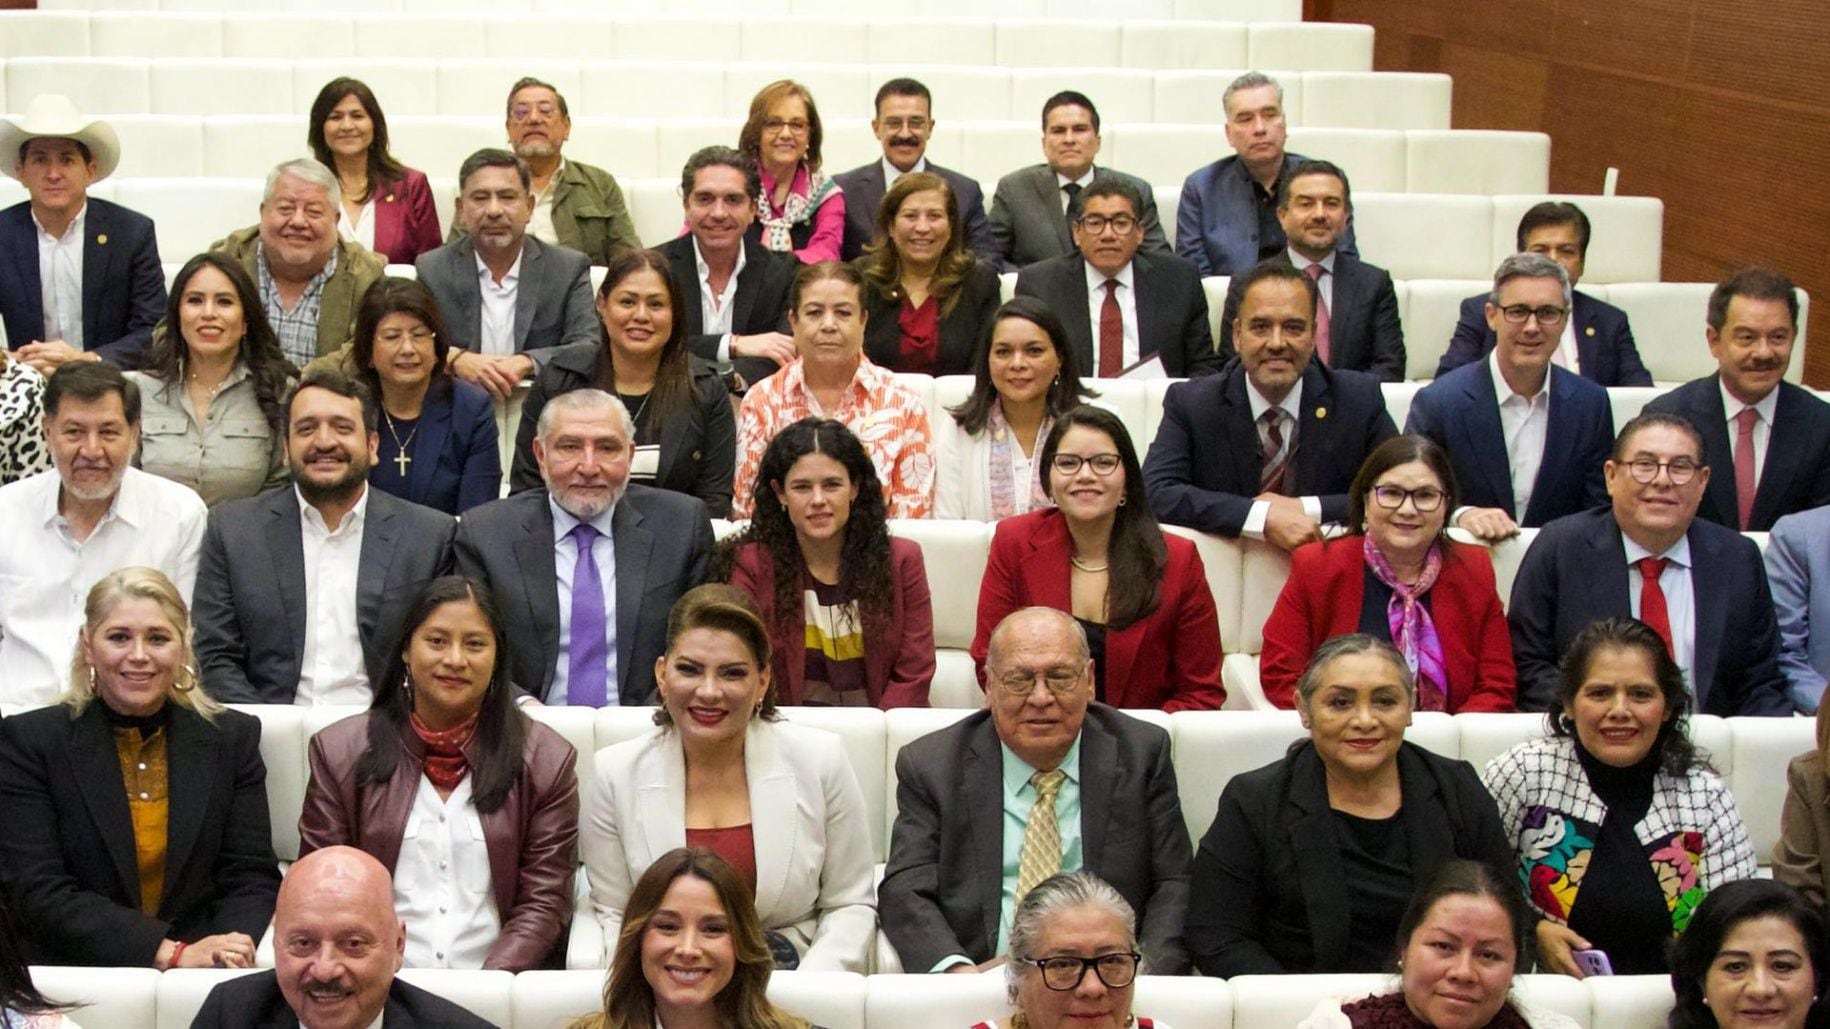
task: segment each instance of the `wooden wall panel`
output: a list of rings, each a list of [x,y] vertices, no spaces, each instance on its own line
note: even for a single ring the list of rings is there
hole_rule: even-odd
[[[1791,275],[1814,296],[1807,382],[1830,389],[1830,77],[1830,23],[1819,0],[1352,0],[1306,0],[1306,18],[1370,24],[1375,27],[1375,63],[1380,70],[1443,72],[1453,76],[1455,127],[1544,131],[1552,136],[1551,188],[1557,192],[1599,193],[1607,167],[1621,169],[1620,192],[1660,197],[1666,204],[1663,274],[1670,280],[1710,281],[1745,263],[1767,263]]]

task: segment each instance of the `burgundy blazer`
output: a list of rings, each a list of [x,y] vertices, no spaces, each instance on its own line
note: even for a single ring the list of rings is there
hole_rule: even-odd
[[[483,967],[517,972],[544,967],[565,941],[572,914],[577,845],[579,801],[574,748],[551,727],[529,720],[521,774],[499,809],[481,815],[501,931]],[[313,736],[309,750],[310,777],[299,823],[300,856],[334,845],[350,845],[369,853],[392,872],[397,864],[405,829],[422,777],[424,744],[410,729],[403,734],[403,752],[393,777],[385,786],[360,786],[356,779],[356,764],[367,748],[369,713],[342,719]]]
[[[1431,616],[1442,645],[1448,692],[1447,711],[1515,711],[1515,674],[1510,638],[1490,559],[1482,547],[1445,540],[1447,548],[1437,581],[1429,592]],[[1278,707],[1294,708],[1296,684],[1316,647],[1329,638],[1359,631],[1366,567],[1360,534],[1300,546],[1293,554],[1291,572],[1264,628],[1259,673],[1265,696]]]
[[[443,244],[433,195],[427,177],[417,170],[405,169],[401,181],[382,183],[374,194],[375,242],[374,250],[390,264],[413,264],[420,254],[436,249]]]
[[[1191,540],[1164,533],[1167,555],[1157,608],[1145,618],[1123,630],[1106,632],[1105,703],[1118,708],[1158,708],[1169,711],[1221,708],[1226,697],[1220,678],[1223,655],[1216,609],[1199,554]],[[989,636],[1003,618],[1020,608],[1040,605],[1071,612],[1071,539],[1066,521],[1057,508],[1047,507],[998,522],[979,596],[977,626],[971,652],[982,683]]]
[[[892,610],[887,625],[868,625],[865,653],[866,689],[872,704],[882,709],[929,706],[929,690],[936,668],[931,600],[921,547],[913,540],[891,537]],[[774,607],[774,564],[761,544],[749,542],[738,549],[730,581],[752,597],[765,624],[770,627],[773,675],[778,685],[778,703],[785,705],[802,704],[806,647],[803,611],[797,610],[778,620]]]

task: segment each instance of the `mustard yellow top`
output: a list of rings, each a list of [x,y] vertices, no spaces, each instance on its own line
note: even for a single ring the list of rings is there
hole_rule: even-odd
[[[144,914],[155,917],[162,901],[169,816],[167,736],[163,727],[144,735],[138,727],[117,727],[113,729],[117,753],[130,811],[140,880],[141,908]]]

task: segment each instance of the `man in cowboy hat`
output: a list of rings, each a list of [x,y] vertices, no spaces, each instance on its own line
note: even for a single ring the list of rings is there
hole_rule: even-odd
[[[136,367],[165,308],[166,292],[152,221],[141,214],[86,194],[89,186],[113,173],[121,156],[118,138],[107,122],[84,119],[68,97],[43,94],[32,101],[23,120],[0,119],[0,169],[26,186],[31,199],[0,211],[0,271],[0,317],[17,356],[47,375],[66,362],[105,359],[124,368]]]

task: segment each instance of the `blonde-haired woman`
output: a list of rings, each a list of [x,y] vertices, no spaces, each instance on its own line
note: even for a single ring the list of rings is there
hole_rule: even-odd
[[[63,703],[7,718],[0,725],[0,859],[20,927],[22,955],[29,964],[251,968],[257,941],[271,918],[280,878],[271,844],[258,719],[224,709],[203,692],[196,675],[189,612],[176,586],[154,568],[128,567],[104,576],[89,592]]]

